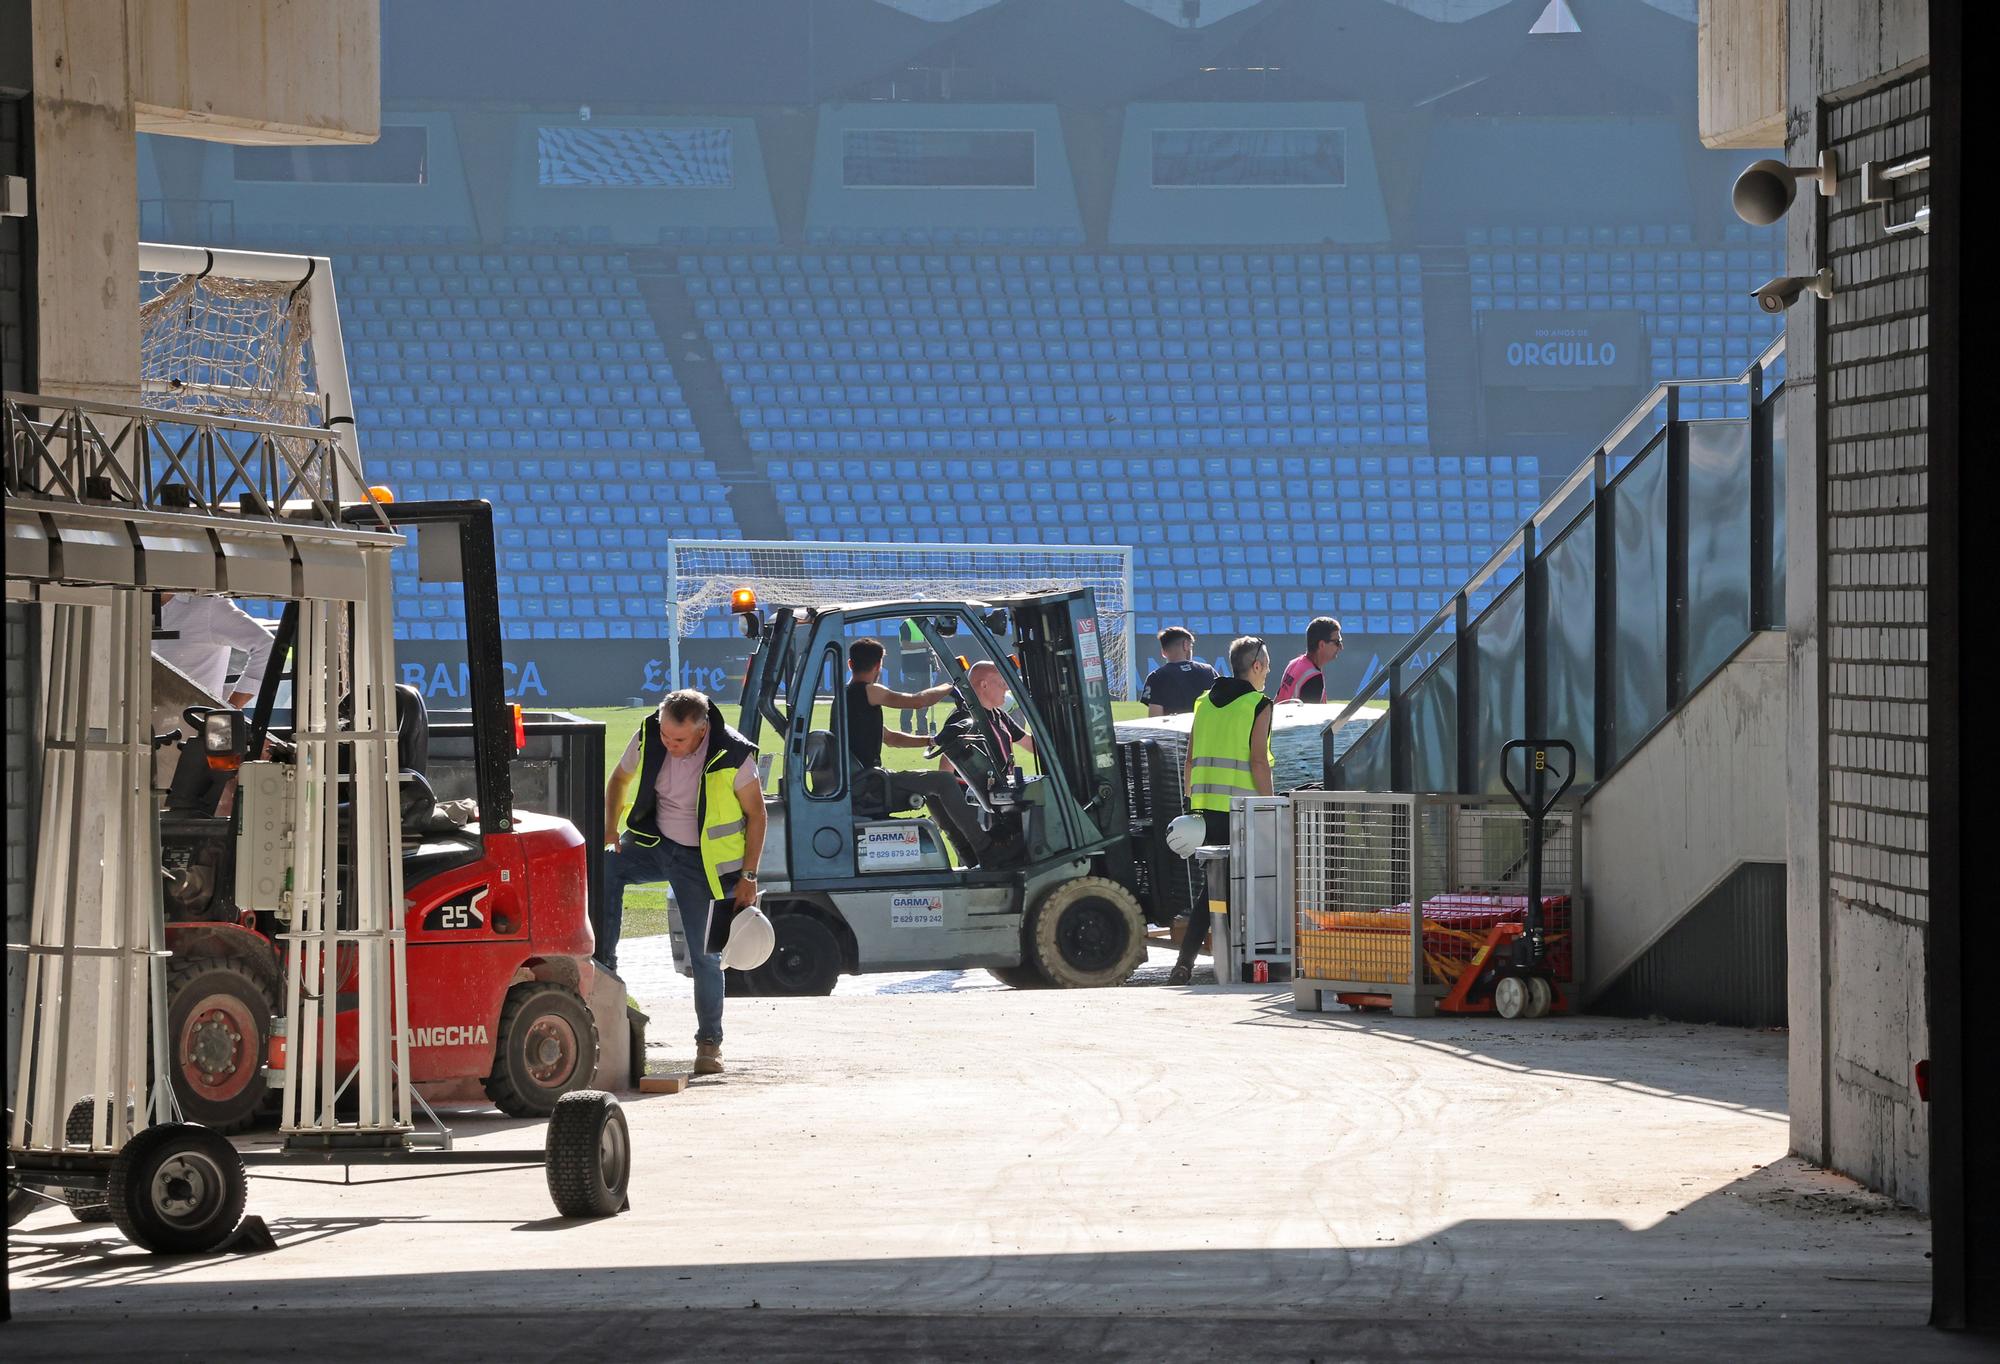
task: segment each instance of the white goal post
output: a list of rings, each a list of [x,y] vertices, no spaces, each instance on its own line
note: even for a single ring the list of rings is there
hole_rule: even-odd
[[[766,605],[814,607],[916,598],[988,600],[1013,594],[1093,588],[1113,697],[1124,700],[1136,696],[1132,556],[1131,546],[777,541],[669,540],[666,587],[670,643],[670,678],[680,678],[680,640],[698,629],[707,611],[724,608],[733,589],[750,586]]]
[[[144,404],[150,408],[198,412],[233,420],[332,430],[347,457],[335,473],[340,486],[323,491],[343,502],[360,501],[364,488],[348,485],[357,471],[365,478],[330,258],[152,243],[141,243],[141,380]]]

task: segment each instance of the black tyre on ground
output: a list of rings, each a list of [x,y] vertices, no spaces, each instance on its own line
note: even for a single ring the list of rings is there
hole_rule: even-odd
[[[542,1117],[552,1114],[563,1097],[593,1082],[598,1062],[600,1041],[594,1018],[580,994],[565,985],[530,980],[512,986],[504,1000],[499,1026],[493,1071],[482,1081],[488,1097],[511,1116]]]
[[[759,991],[752,973],[725,967],[725,996],[729,998],[754,997],[758,995]]]
[[[749,974],[754,992],[764,996],[824,996],[833,992],[843,966],[840,943],[832,929],[818,919],[795,911],[771,915],[776,942],[769,960]]]
[[[113,1220],[131,1242],[156,1253],[198,1253],[212,1250],[230,1238],[241,1221],[246,1198],[246,1178],[240,1157],[224,1135],[187,1122],[150,1127],[136,1134],[117,1154],[110,1167],[108,1195]]]
[[[106,1192],[98,1190],[65,1187],[61,1192],[61,1196],[79,1222],[103,1222],[111,1220],[111,1212]],[[65,1145],[89,1147],[92,1141],[95,1104],[93,1097],[87,1095],[78,1099],[67,1115],[65,1125]],[[132,1114],[128,1104],[128,1123]]]
[[[614,1096],[599,1090],[578,1090],[563,1096],[553,1108],[546,1139],[545,1169],[550,1195],[559,1213],[564,1217],[597,1218],[614,1215],[625,1207],[631,1167],[631,1144],[627,1122]]]
[[[1130,890],[1107,878],[1087,876],[1056,885],[1032,910],[1025,929],[1027,957],[1050,983],[1060,988],[1090,988],[1121,985],[1146,958],[1146,926],[1142,908]]]
[[[1020,965],[1009,967],[989,967],[987,972],[1001,983],[1013,989],[1048,989],[1051,983],[1032,962],[1024,962]]]
[[[245,962],[223,957],[194,957],[171,961],[168,978],[168,1028],[173,1060],[173,1087],[185,1118],[221,1133],[238,1132],[252,1125],[266,1102],[265,1065],[268,1053],[273,1005],[265,983]]]

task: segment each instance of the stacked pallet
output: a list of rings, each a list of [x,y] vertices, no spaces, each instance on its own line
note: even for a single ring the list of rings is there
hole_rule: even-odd
[[[1325,765],[1324,732],[1338,711],[1321,705],[1288,703],[1275,706],[1271,738],[1274,790],[1280,794],[1323,781]],[[1127,719],[1116,724],[1116,737],[1120,743],[1148,740],[1156,741],[1178,767],[1184,762],[1192,715]],[[1384,706],[1364,707],[1334,733],[1334,757],[1340,757],[1385,711]]]

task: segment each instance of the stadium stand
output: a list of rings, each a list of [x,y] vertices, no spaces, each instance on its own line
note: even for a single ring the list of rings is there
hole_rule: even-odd
[[[358,415],[374,459],[382,463],[399,497],[484,497],[495,504],[503,604],[509,638],[543,639],[662,637],[666,538],[739,539],[724,489],[718,482],[624,255],[607,253],[389,253],[336,257]],[[417,582],[412,554],[398,555],[399,638],[462,638],[452,601]]]
[[[1132,543],[1141,633],[1175,620],[1203,633],[1294,632],[1301,617],[1333,608],[1369,632],[1409,631],[1536,506],[1541,490],[1533,458],[1429,455],[1419,263],[1406,253],[1215,252],[682,255],[679,266],[752,451],[773,455],[765,464],[791,537],[851,541]]]
[[[1402,449],[1340,455],[1211,453],[1199,456],[980,456],[772,459],[768,468],[793,538],[946,543],[1093,543],[1133,545],[1137,627],[1143,635],[1173,622],[1210,635],[1257,631],[1287,635],[1314,612],[1338,610],[1354,631],[1412,631],[1540,502],[1536,463],[1528,457],[1440,457]]]
[[[1721,245],[1700,246],[1687,226],[1567,227],[1497,226],[1467,229],[1467,243],[1473,310],[1632,310],[1642,315],[1649,340],[1651,380],[1731,377],[1743,371],[1777,334],[1783,319],[1762,312],[1751,297],[1753,289],[1780,270],[1784,253],[1768,229],[1728,228]],[[1698,418],[1740,418],[1748,416],[1748,399],[1739,395],[1689,404]]]
[[[1117,450],[1424,445],[1428,441],[1419,268],[1415,256],[1386,253],[837,254],[781,253],[681,256],[680,267],[752,449],[759,452]]]

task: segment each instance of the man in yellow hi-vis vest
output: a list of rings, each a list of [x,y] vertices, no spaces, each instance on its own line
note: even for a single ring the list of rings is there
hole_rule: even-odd
[[[669,694],[635,734],[607,785],[605,827],[607,850],[604,904],[592,906],[598,960],[615,971],[625,888],[665,880],[672,889],[693,970],[697,1019],[695,1074],[720,1073],[725,983],[719,955],[707,951],[710,902],[729,898],[744,909],[755,903],[767,821],[755,746],[725,723],[720,709],[701,692],[687,688]],[[627,814],[624,801],[636,778],[637,793]]]
[[[1262,693],[1270,671],[1269,651],[1261,639],[1246,636],[1233,641],[1228,654],[1231,676],[1219,680],[1195,702],[1184,779],[1190,811],[1201,814],[1207,826],[1205,843],[1215,845],[1229,842],[1229,810],[1232,797],[1273,794],[1270,741],[1271,703]],[[1177,962],[1169,976],[1169,984],[1186,984],[1191,978],[1194,960],[1210,927],[1211,916],[1205,893],[1195,903]]]

